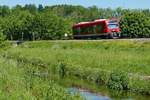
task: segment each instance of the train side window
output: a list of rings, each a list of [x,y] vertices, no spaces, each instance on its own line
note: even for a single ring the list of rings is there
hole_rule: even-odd
[[[93,33],[96,34],[96,25],[94,25],[93,28]]]
[[[93,34],[94,32],[94,28],[95,27],[92,26],[88,27],[88,32],[89,34]]]
[[[101,24],[97,25],[96,26],[96,31],[97,33],[101,33],[103,30],[103,25]]]
[[[80,34],[81,28],[79,27],[77,28],[78,34]]]
[[[74,34],[80,34],[80,27],[76,28],[74,28],[73,31]]]
[[[81,27],[81,34],[87,34],[88,32],[88,28],[87,27],[83,27],[82,29]]]

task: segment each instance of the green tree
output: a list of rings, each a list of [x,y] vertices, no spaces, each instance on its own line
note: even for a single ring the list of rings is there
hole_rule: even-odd
[[[39,4],[38,9],[38,11],[43,11],[44,8],[42,4]]]
[[[11,11],[9,7],[7,6],[0,6],[0,16],[5,17],[9,15],[10,15]]]
[[[120,19],[120,25],[122,32],[122,36],[125,37],[131,37],[129,38],[138,37],[150,37],[150,11],[147,9],[141,10],[143,9],[125,9],[119,8],[115,9],[107,8],[98,8],[95,6],[90,7],[86,8],[82,6],[64,5],[60,5],[48,6],[44,7],[41,5],[38,6],[38,9],[35,5],[29,4],[24,6],[18,5],[10,9],[9,7],[5,6],[0,6],[0,20],[1,32],[5,35],[7,39],[12,40],[31,40],[52,39],[61,39],[63,38],[65,33],[72,35],[72,28],[73,24],[80,22],[89,21],[94,20],[100,18],[111,18],[115,17]]]
[[[138,38],[146,37],[150,37],[150,20],[149,16],[148,16],[141,12],[129,12],[125,14],[124,13],[124,17],[123,15],[120,22],[120,26],[122,30],[122,37]]]
[[[26,4],[23,8],[24,10],[28,10],[31,14],[36,14],[38,11],[37,7],[33,4]]]
[[[4,18],[3,25],[2,23],[3,31],[6,35],[8,39],[13,40],[24,40],[24,38],[27,39],[27,37],[24,37],[27,36],[28,32],[28,29],[27,29],[30,24],[31,19],[30,21],[31,18],[32,20],[32,16],[29,11],[26,11],[16,10],[9,16]]]
[[[4,45],[3,42],[4,44],[5,37],[2,31],[1,26],[0,29],[0,47],[1,49]]]

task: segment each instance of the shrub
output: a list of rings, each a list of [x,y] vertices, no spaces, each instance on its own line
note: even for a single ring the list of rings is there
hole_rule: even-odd
[[[62,62],[58,62],[57,69],[56,69],[58,73],[60,76],[60,77],[64,77],[66,73],[66,65]]]
[[[120,25],[122,33],[122,35],[121,33],[122,37],[135,38],[137,38],[150,37],[150,20],[149,16],[145,15],[144,13],[138,12],[132,12],[128,13],[125,13],[123,17],[122,17],[120,21]]]
[[[110,76],[107,86],[112,89],[121,90],[128,90],[129,89],[128,85],[129,81],[128,75],[124,72],[119,72],[115,71],[111,73]]]
[[[0,30],[0,47],[1,49],[4,45],[4,42],[5,38],[2,32]]]

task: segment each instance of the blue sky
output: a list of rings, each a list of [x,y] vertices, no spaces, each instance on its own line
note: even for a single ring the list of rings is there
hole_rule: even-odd
[[[126,8],[130,8],[132,9],[137,8],[148,9],[146,8],[150,9],[150,0],[0,0],[0,5],[6,5],[11,6],[11,7],[16,5],[17,4],[23,5],[28,4],[32,4],[39,5],[37,4],[49,5],[64,4],[80,5],[82,5],[86,7],[88,7],[94,5],[98,6],[100,8],[108,8],[106,7],[115,8],[119,7]]]

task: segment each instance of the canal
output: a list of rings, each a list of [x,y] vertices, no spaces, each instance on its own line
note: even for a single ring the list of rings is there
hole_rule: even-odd
[[[67,92],[73,95],[75,94],[79,94],[84,98],[86,99],[84,100],[150,100],[150,96],[148,95],[143,95],[125,91],[118,91],[109,89],[106,87],[102,85],[95,84],[84,80],[79,80],[78,78],[74,77],[71,77],[67,78],[55,78],[54,81],[61,85],[65,87]]]

